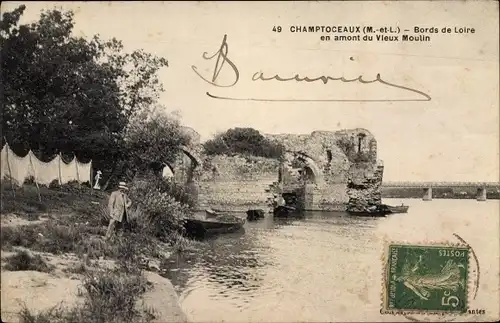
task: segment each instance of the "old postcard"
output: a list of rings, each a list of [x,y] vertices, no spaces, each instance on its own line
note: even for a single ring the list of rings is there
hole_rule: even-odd
[[[5,322],[483,322],[500,320],[499,2],[486,1],[158,2],[2,2],[0,27],[2,115],[1,186],[1,320]]]

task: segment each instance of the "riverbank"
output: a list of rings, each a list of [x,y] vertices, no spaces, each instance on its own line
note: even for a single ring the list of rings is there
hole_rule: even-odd
[[[437,187],[432,190],[433,199],[477,199],[477,187],[445,188],[447,187]],[[382,198],[422,198],[423,194],[423,188],[396,188],[382,187],[381,190]],[[486,195],[487,199],[500,199],[500,192],[499,188],[488,188],[486,191]]]
[[[102,215],[107,202],[108,194],[80,187],[40,188],[40,197],[36,188],[29,185],[14,191],[4,188],[2,193],[1,242],[2,251],[1,268],[1,317],[4,322],[81,322],[85,321],[108,322],[186,322],[187,318],[180,307],[178,297],[171,282],[162,276],[161,267],[173,254],[190,247],[190,242],[179,236],[175,244],[167,244],[136,232],[118,233],[112,241],[105,242],[106,220]]]

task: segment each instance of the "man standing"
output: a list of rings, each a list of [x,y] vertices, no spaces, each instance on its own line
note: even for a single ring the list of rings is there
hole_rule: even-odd
[[[109,200],[108,206],[110,215],[110,220],[106,235],[106,240],[108,240],[114,232],[117,222],[122,224],[124,227],[129,225],[127,215],[128,217],[128,208],[131,206],[132,202],[126,193],[128,189],[124,182],[120,182],[117,190],[111,193]]]

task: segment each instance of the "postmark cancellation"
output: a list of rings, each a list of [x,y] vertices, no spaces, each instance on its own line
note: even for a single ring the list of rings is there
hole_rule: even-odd
[[[469,280],[470,250],[469,246],[453,244],[396,244],[392,243],[387,246],[384,258],[384,270],[381,314],[435,314],[442,315],[467,313],[468,307]]]

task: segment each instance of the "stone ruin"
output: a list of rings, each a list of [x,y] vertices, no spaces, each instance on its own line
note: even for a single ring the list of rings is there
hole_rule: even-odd
[[[185,130],[193,139],[189,147],[183,147],[183,152],[175,163],[169,167],[176,182],[184,183],[198,197],[198,209],[215,208],[244,212],[250,208],[268,208],[273,193],[283,194],[293,198],[299,208],[308,211],[365,211],[381,203],[380,187],[382,183],[383,171],[383,163],[377,159],[377,143],[374,137],[368,130],[360,128],[333,132],[327,131],[316,131],[306,135],[284,134],[265,134],[267,138],[285,145],[286,153],[282,160],[254,157],[232,156],[204,156],[198,134],[190,128]]]

